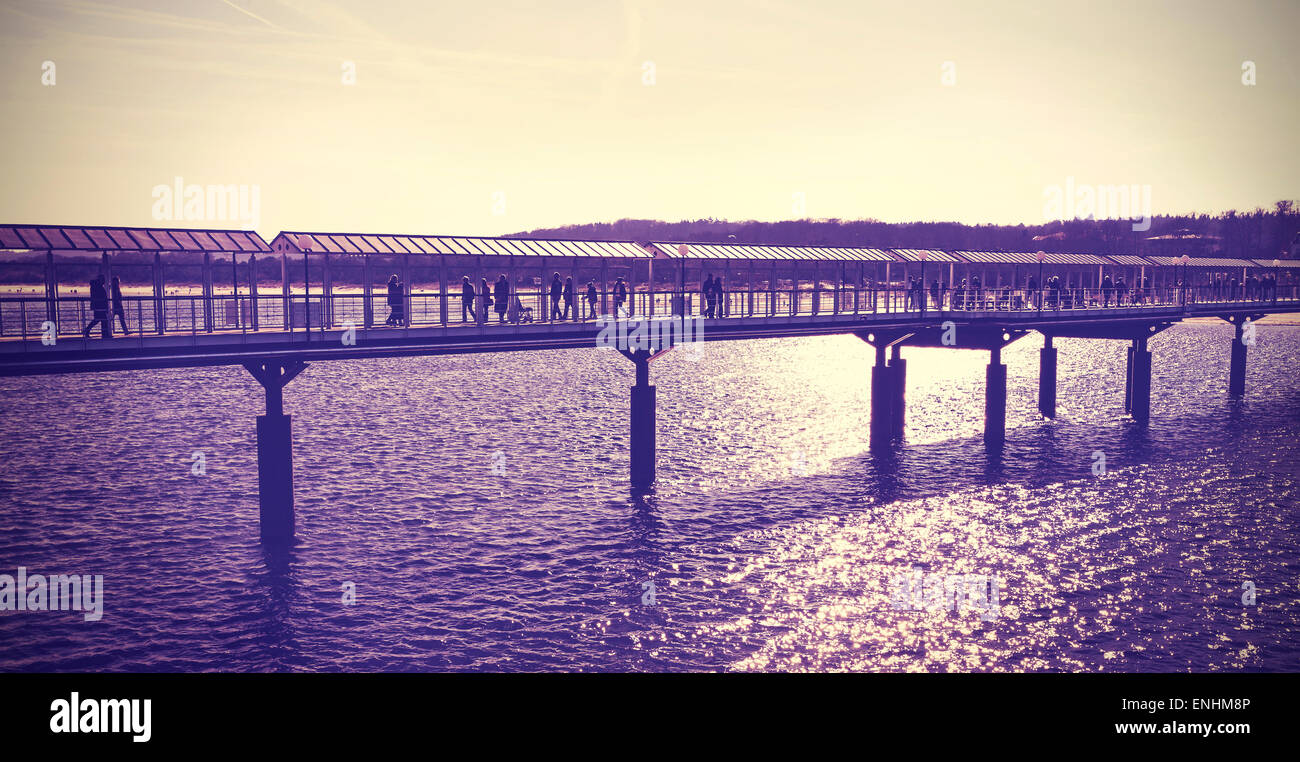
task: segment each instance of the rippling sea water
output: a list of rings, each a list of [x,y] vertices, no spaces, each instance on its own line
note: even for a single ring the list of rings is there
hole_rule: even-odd
[[[293,414],[298,539],[288,551],[266,551],[258,540],[255,416],[262,412],[262,391],[243,369],[224,368],[0,379],[0,572],[103,574],[106,600],[103,621],[87,623],[77,612],[0,612],[0,670],[256,671],[439,670],[1292,671],[1300,669],[1300,443],[1300,327],[1260,325],[1250,359],[1244,403],[1226,396],[1230,327],[1200,322],[1176,327],[1155,338],[1152,420],[1145,428],[1123,418],[1124,342],[1059,339],[1059,419],[1045,422],[1036,414],[1037,335],[1009,346],[1008,442],[999,457],[981,442],[985,352],[908,349],[907,441],[891,454],[867,451],[870,347],[851,336],[718,343],[669,354],[650,366],[658,391],[658,489],[644,500],[628,494],[627,424],[632,365],[612,351],[582,350],[314,364],[286,389],[286,411]],[[902,611],[890,606],[891,577],[910,568],[941,574],[999,575],[1000,614],[989,622],[970,612]],[[206,475],[190,474],[195,451],[205,454]],[[1256,605],[1242,604],[1245,581],[1256,585]],[[356,605],[342,605],[342,587],[355,583]],[[1106,454],[1106,474],[1091,473],[1098,449]],[[641,604],[648,581],[655,582],[655,606]]]

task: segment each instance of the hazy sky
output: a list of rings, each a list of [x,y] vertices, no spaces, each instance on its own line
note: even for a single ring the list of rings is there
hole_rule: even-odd
[[[286,229],[491,235],[538,227],[631,217],[783,220],[800,216],[1042,223],[1048,185],[1148,184],[1156,213],[1250,208],[1300,196],[1300,43],[1300,2],[827,2],[807,1],[419,2],[280,0],[175,0],[133,3],[5,2],[0,8],[4,179],[0,222],[155,226],[153,187],[184,183],[258,185],[262,235]],[[1255,86],[1241,82],[1246,60],[1255,62]],[[54,86],[42,84],[45,61],[54,62]],[[344,84],[345,62],[355,62],[355,85]],[[202,227],[202,220],[161,224]]]

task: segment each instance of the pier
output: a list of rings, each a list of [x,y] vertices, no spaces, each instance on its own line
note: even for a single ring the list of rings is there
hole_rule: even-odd
[[[870,391],[870,448],[888,451],[906,432],[906,346],[987,352],[984,440],[990,448],[1001,448],[1006,436],[1007,370],[1001,351],[1033,331],[1045,337],[1039,360],[1038,411],[1047,419],[1057,415],[1057,338],[1128,341],[1124,408],[1138,424],[1150,419],[1152,387],[1151,339],[1188,317],[1214,317],[1234,325],[1226,391],[1242,397],[1254,322],[1265,315],[1300,311],[1297,262],[1022,252],[986,252],[670,242],[594,241],[286,232],[269,242],[248,231],[20,226],[0,226],[0,267],[20,268],[37,281],[16,295],[0,297],[0,375],[12,376],[239,365],[265,389],[265,413],[257,417],[260,523],[263,540],[276,543],[294,537],[291,419],[283,410],[285,388],[313,363],[335,360],[598,347],[602,326],[668,318],[704,321],[693,342],[853,334],[874,349],[874,364],[862,371]],[[674,345],[618,347],[634,368],[629,397],[630,485],[638,491],[654,488],[657,403],[650,365]],[[119,278],[124,290],[97,304],[84,287],[96,277]],[[179,271],[198,293],[167,289]],[[92,336],[84,328],[99,311],[109,313]],[[269,274],[279,274],[276,292],[266,292]],[[114,319],[131,331],[114,337]]]

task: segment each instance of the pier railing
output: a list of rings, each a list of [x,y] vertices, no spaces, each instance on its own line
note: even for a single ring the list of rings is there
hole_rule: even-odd
[[[593,304],[581,293],[576,302],[553,301],[547,292],[521,291],[510,295],[520,303],[502,313],[477,296],[469,303],[458,293],[407,293],[393,306],[385,294],[335,293],[330,295],[294,293],[137,296],[122,297],[120,316],[110,306],[111,335],[120,335],[123,319],[130,334],[162,335],[225,332],[288,332],[433,326],[455,327],[524,322],[562,324],[589,321],[601,315],[666,317],[680,314],[724,319],[728,318],[896,314],[1072,312],[1111,309],[1132,310],[1182,308],[1220,304],[1226,307],[1294,305],[1300,300],[1300,287],[1253,288],[1173,287],[1134,289],[1061,288],[1031,290],[1006,286],[915,291],[904,287],[842,286],[732,290],[711,301],[698,291],[630,291],[623,300],[610,291],[598,292]],[[95,317],[89,298],[82,296],[0,296],[0,338],[38,340],[45,336],[78,336]],[[102,327],[96,324],[93,336],[103,336]]]

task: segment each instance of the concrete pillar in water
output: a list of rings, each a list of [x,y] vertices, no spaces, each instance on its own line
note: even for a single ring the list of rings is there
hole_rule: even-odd
[[[889,363],[891,390],[893,404],[890,418],[891,422],[891,435],[899,438],[903,436],[905,424],[905,403],[906,361],[901,358],[900,344],[895,344],[892,348],[892,357]]]
[[[266,414],[257,417],[258,474],[261,539],[265,542],[281,542],[293,539],[295,527],[292,466],[291,416],[283,413],[283,387],[306,367],[305,363],[293,361],[288,363],[272,362],[250,363],[244,366],[264,387],[266,398]]]
[[[1141,422],[1149,421],[1150,411],[1151,373],[1152,368],[1151,359],[1151,354],[1147,347],[1147,339],[1143,337],[1134,340],[1133,345],[1129,351],[1131,359],[1131,390],[1130,411],[1134,419]]]
[[[258,475],[261,537],[263,541],[282,541],[292,539],[294,532],[294,522],[291,429],[291,416],[282,414],[273,415],[269,414],[257,417]]]
[[[895,398],[892,388],[893,384],[893,372],[886,365],[886,347],[882,344],[876,344],[876,362],[872,369],[871,384],[870,446],[874,449],[887,448],[890,444],[893,422],[892,410]]]
[[[635,489],[651,488],[655,480],[655,388],[649,382],[648,362],[655,356],[649,349],[619,350],[635,364],[635,385],[631,387],[630,424],[630,466],[631,486]]]
[[[1044,348],[1040,350],[1039,403],[1039,411],[1044,417],[1055,418],[1056,414],[1057,368],[1057,350],[1053,346],[1052,336],[1046,334]]]
[[[986,444],[1002,444],[1005,438],[1006,396],[1007,368],[1000,360],[1000,347],[993,347],[991,351],[990,361],[986,370],[986,398],[985,402],[986,422],[984,436]]]
[[[655,480],[655,426],[656,410],[655,387],[649,383],[648,363],[649,353],[638,352],[632,358],[636,366],[636,383],[631,388],[630,453],[631,484],[633,488],[641,489],[651,487]]]
[[[1237,318],[1232,321],[1234,328],[1234,337],[1231,349],[1229,389],[1230,396],[1235,398],[1244,396],[1247,353],[1247,347],[1242,341],[1244,334],[1243,326],[1245,322]]]

